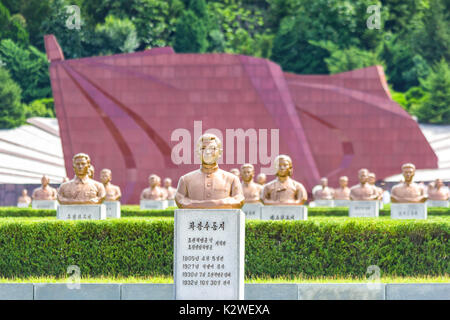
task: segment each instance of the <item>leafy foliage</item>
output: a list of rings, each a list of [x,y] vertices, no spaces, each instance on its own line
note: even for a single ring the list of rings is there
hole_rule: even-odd
[[[6,129],[15,127],[21,124],[24,120],[24,113],[20,99],[21,93],[21,89],[13,80],[10,76],[7,70],[0,66],[0,129]]]
[[[364,277],[369,265],[378,265],[385,276],[445,275],[448,271],[449,235],[450,231],[448,223],[427,221],[388,221],[347,219],[339,221],[331,218],[327,221],[246,221],[245,257],[246,261],[245,273],[248,278],[266,277],[329,276]],[[0,222],[0,269],[3,277],[57,276],[64,276],[68,265],[78,265],[85,276],[152,276],[171,275],[173,271],[173,220],[162,218],[155,219],[124,218],[104,221],[73,221],[9,219]]]

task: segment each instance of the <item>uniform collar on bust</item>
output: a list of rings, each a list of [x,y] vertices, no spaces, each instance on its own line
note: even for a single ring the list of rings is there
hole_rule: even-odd
[[[85,184],[89,179],[89,177],[87,175],[82,178],[79,178],[79,177],[75,175],[74,181],[77,183],[81,183]]]
[[[216,172],[218,169],[219,168],[217,163],[213,165],[207,165],[205,164],[201,165],[200,169],[203,173],[208,174],[210,174]]]

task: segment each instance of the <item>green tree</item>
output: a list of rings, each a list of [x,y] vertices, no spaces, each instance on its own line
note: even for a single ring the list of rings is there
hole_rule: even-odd
[[[28,103],[36,99],[49,97],[51,96],[51,92],[48,69],[48,63],[45,54],[31,46],[28,49],[22,48],[9,39],[5,39],[0,42],[0,59],[5,64],[5,68],[9,71],[13,80],[19,84],[22,90],[22,98],[25,103]]]
[[[169,45],[173,38],[175,31],[177,18],[181,16],[185,5],[179,0],[137,0],[133,2],[132,21],[136,28],[138,39],[140,43],[140,47],[137,49],[143,49],[147,47],[160,47]]]
[[[411,34],[411,44],[414,51],[419,54],[431,65],[439,61],[443,58],[448,61],[450,61],[450,25],[449,12],[445,10],[446,6],[443,0],[436,0],[429,3],[429,8],[425,10],[421,19],[414,30]]]
[[[0,128],[3,129],[13,128],[21,125],[24,121],[24,110],[20,100],[21,96],[21,90],[19,86],[14,82],[10,76],[8,71],[4,68],[0,66]]]
[[[28,33],[25,28],[26,25],[25,20],[21,15],[15,13],[12,17],[9,11],[0,1],[0,39],[10,39],[24,46],[27,46],[29,42],[29,37]]]
[[[207,34],[205,26],[202,22],[191,10],[186,10],[176,24],[176,29],[174,43],[174,50],[178,53],[201,53],[205,52],[208,45],[206,38]]]
[[[33,117],[47,117],[54,118],[55,116],[54,107],[54,103],[53,98],[43,98],[45,99],[40,99],[32,101],[29,105],[26,105],[24,109],[25,113],[25,119],[27,119]]]
[[[382,65],[385,63],[380,60],[375,52],[363,50],[352,46],[347,49],[340,50],[337,45],[330,42],[320,42],[310,41],[315,45],[323,48],[329,51],[330,57],[324,59],[326,63],[329,71],[333,74],[371,66],[376,65]]]
[[[419,105],[410,111],[416,115],[420,121],[432,123],[450,124],[450,68],[447,62],[443,59],[434,66],[434,67],[426,79],[421,82],[424,89],[427,94],[427,98]]]
[[[95,29],[95,32],[101,44],[100,54],[111,54],[129,52],[133,52],[139,45],[135,25],[128,19],[120,19],[111,15],[106,17],[104,24],[98,24]]]

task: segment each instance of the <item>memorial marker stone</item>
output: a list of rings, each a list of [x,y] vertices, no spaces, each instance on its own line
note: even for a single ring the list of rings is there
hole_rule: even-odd
[[[270,205],[271,206],[263,206],[261,209],[261,220],[307,220],[307,207],[302,205],[299,206],[295,205],[278,205],[274,206]]]
[[[334,200],[335,207],[348,207],[350,206],[350,202],[352,201],[349,200]]]
[[[245,203],[243,207],[241,209],[245,214],[246,219],[261,219],[261,208],[264,206],[260,203]]]
[[[443,207],[448,208],[449,206],[449,201],[447,200],[427,200],[427,207]]]
[[[58,205],[58,204],[57,200],[33,200],[32,203],[32,208],[35,209],[51,209],[56,210]]]
[[[329,200],[317,199],[319,200],[314,200],[316,208],[317,207],[334,207],[335,205],[334,200]]]
[[[121,205],[120,201],[106,201],[102,204],[104,204],[106,208],[106,217],[109,218],[120,218],[121,216]]]
[[[378,217],[379,215],[379,201],[375,200],[371,201],[351,201],[349,208],[349,217]]]
[[[244,299],[244,283],[245,217],[243,212],[239,209],[175,209],[174,267],[175,300],[240,300]]]
[[[57,208],[57,219],[66,220],[106,220],[106,207],[103,203],[99,205],[59,205]]]
[[[140,203],[140,209],[143,210],[155,210],[153,209],[163,210],[167,208],[168,208],[168,201],[166,200],[141,200]]]
[[[391,203],[391,219],[427,219],[427,203]]]

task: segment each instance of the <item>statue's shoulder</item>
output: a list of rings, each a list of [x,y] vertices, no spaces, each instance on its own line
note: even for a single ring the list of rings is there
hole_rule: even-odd
[[[195,179],[202,175],[201,171],[202,170],[198,169],[187,173],[180,177],[180,180],[188,181],[192,179]]]
[[[404,187],[404,183],[403,182],[399,182],[401,183],[396,184],[392,187],[391,192]]]
[[[234,174],[225,170],[219,168],[216,173],[216,174],[220,175],[225,178],[233,180],[238,180],[239,182],[239,177],[238,177]]]

